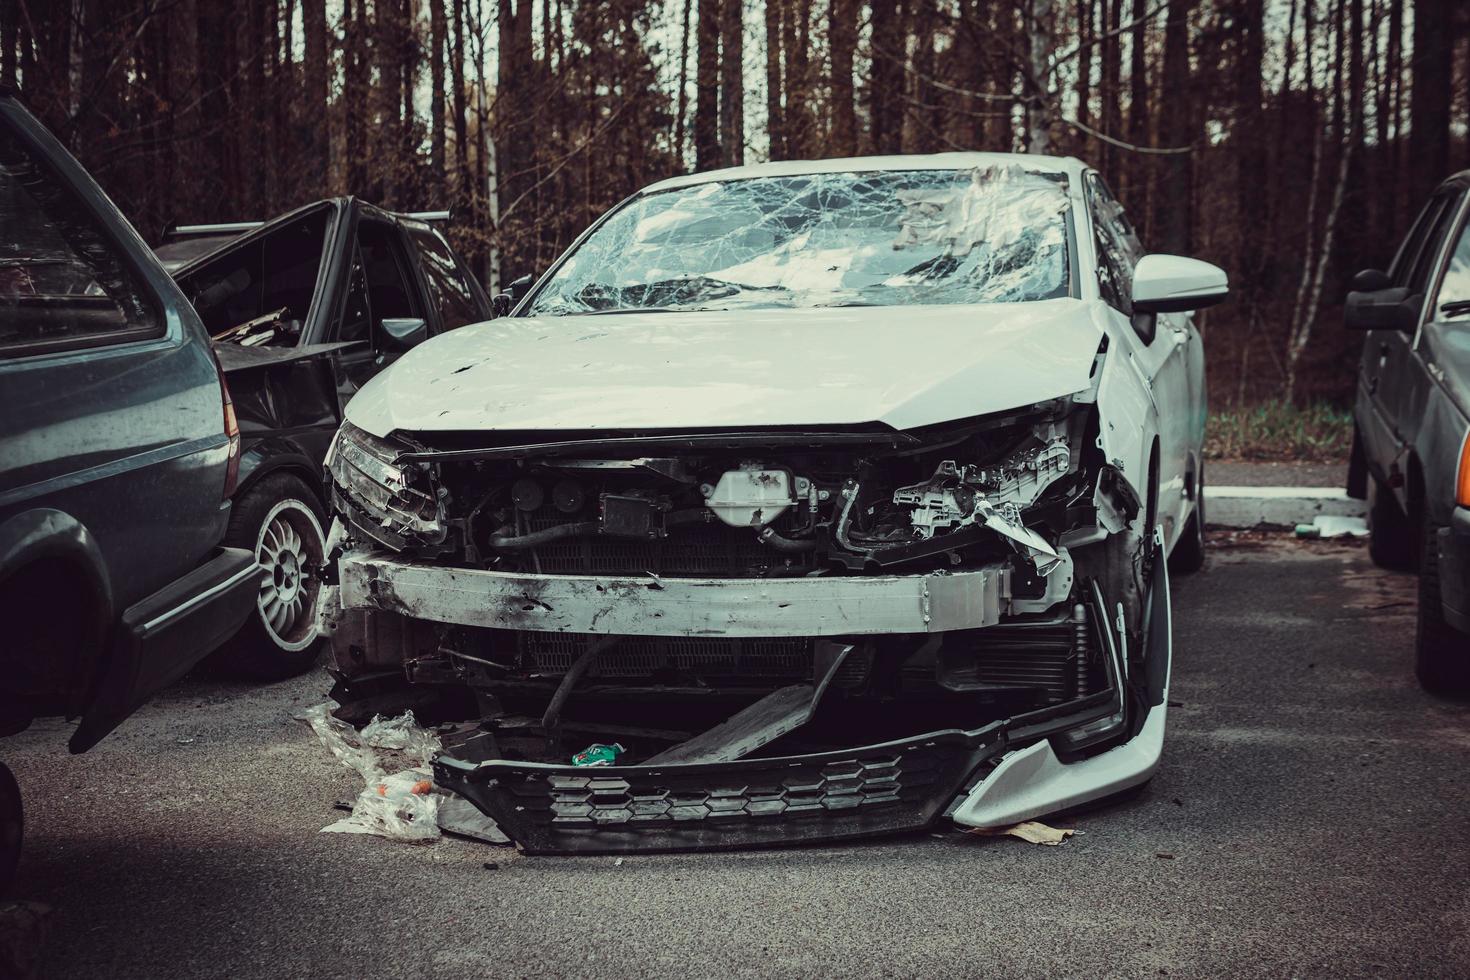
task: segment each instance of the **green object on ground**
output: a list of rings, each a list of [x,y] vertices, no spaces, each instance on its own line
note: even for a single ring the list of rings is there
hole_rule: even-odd
[[[612,766],[625,750],[621,744],[607,744],[595,743],[572,757],[572,765],[580,767]]]

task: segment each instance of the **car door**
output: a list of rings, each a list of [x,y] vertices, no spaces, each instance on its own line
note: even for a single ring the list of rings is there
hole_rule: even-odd
[[[335,339],[355,344],[339,354],[338,373],[339,396],[343,407],[369,379],[394,361],[402,352],[391,344],[381,327],[383,319],[417,317],[428,321],[429,313],[410,262],[408,246],[397,224],[385,217],[363,214],[357,224],[345,303]]]
[[[1422,403],[1423,385],[1422,370],[1412,352],[1417,325],[1413,329],[1368,331],[1360,362],[1360,398],[1370,409],[1359,418],[1359,430],[1367,457],[1395,489],[1403,506],[1407,490],[1401,479],[1404,459],[1417,418],[1412,406]],[[1392,286],[1406,288],[1410,296],[1424,297],[1450,228],[1461,205],[1463,193],[1452,189],[1436,193],[1418,216],[1388,271]]]
[[[1168,541],[1172,542],[1181,525],[1189,488],[1186,477],[1194,464],[1190,458],[1191,434],[1200,422],[1192,406],[1189,347],[1200,343],[1188,315],[1133,316],[1131,300],[1133,270],[1144,251],[1123,210],[1096,173],[1087,174],[1086,194],[1098,260],[1098,284],[1103,299],[1113,308],[1129,345],[1130,361],[1152,396],[1158,422],[1159,451],[1156,521],[1163,523]]]

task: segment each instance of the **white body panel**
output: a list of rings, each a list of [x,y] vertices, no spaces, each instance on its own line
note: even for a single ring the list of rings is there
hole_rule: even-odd
[[[349,406],[352,423],[380,437],[391,431],[665,429],[712,427],[826,426],[877,423],[905,429],[1000,411],[1086,389],[1094,356],[1110,311],[1100,301],[1058,300],[1016,304],[658,313],[502,319],[453,330],[419,346],[366,385]]]

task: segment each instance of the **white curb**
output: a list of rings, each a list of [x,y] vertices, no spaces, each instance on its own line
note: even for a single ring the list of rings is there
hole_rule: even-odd
[[[1206,518],[1210,525],[1234,528],[1251,528],[1259,526],[1288,527],[1310,523],[1319,515],[1347,517],[1366,517],[1366,502],[1348,497],[1344,489],[1325,487],[1284,487],[1206,486]]]

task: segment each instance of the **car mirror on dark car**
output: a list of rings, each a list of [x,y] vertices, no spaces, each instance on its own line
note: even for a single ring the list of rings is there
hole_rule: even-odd
[[[1352,287],[1354,291],[1369,292],[1387,289],[1392,286],[1392,280],[1386,272],[1376,269],[1366,269],[1358,272],[1352,279]]]
[[[1407,287],[1392,287],[1373,290],[1354,290],[1347,295],[1345,311],[1345,324],[1349,330],[1361,331],[1388,330],[1411,332],[1416,328],[1423,302],[1422,294],[1411,295]],[[1361,272],[1354,280],[1355,285],[1365,275]]]
[[[382,330],[390,346],[399,350],[408,350],[428,337],[427,321],[418,317],[404,317],[402,318],[384,318],[381,322]]]

